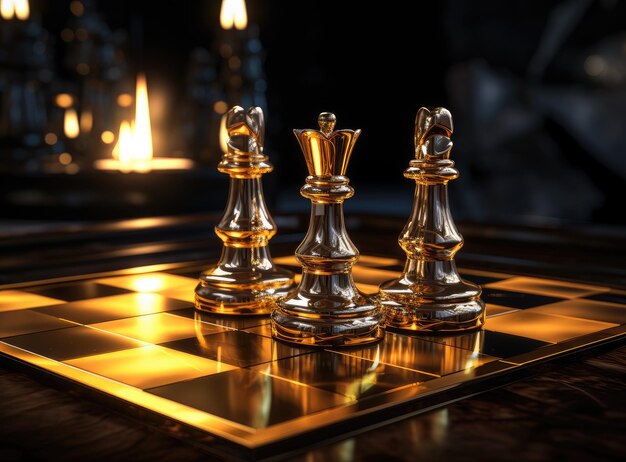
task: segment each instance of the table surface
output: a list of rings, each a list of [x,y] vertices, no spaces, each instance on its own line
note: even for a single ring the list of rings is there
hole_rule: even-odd
[[[298,460],[476,460],[601,460],[622,459],[626,453],[625,432],[626,347],[568,358],[533,370],[534,375],[497,389],[487,391],[429,412],[336,442],[326,442],[292,457]],[[200,460],[208,455],[188,440],[174,427],[158,432],[137,420],[117,414],[88,400],[42,384],[21,372],[0,365],[0,424],[0,460],[79,460],[88,458],[94,460]],[[70,271],[101,270],[160,260],[214,256],[207,249],[220,250],[210,232],[213,217],[194,217],[185,219],[155,219],[150,222],[127,221],[52,231],[20,238],[21,246],[15,247],[15,236],[3,236],[0,246],[11,250],[0,267],[0,277],[4,283],[40,278],[41,274],[65,276]],[[504,270],[540,267],[547,273],[559,274],[566,279],[577,279],[571,261],[584,261],[578,271],[601,268],[591,276],[615,287],[624,287],[624,271],[619,261],[624,252],[621,234],[610,232],[601,239],[587,239],[601,232],[596,229],[568,232],[507,227],[483,228],[461,227],[468,242],[466,265],[478,257],[481,265]],[[351,234],[357,244],[375,228],[401,229],[401,220],[357,218],[352,223],[360,221],[367,226]],[[283,243],[297,243],[301,236],[303,217],[278,217],[277,221],[290,231],[283,234]],[[50,248],[50,241],[58,243],[55,253],[48,251],[43,255],[46,265],[37,264],[28,256],[40,254],[36,248]],[[394,232],[385,236],[388,248],[394,247]],[[611,254],[598,252],[599,247],[616,249]],[[381,246],[375,239],[367,239],[368,246]]]

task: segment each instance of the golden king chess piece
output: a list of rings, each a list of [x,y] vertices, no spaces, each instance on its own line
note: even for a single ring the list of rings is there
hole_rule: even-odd
[[[359,253],[347,234],[344,222],[343,201],[355,194],[345,173],[360,130],[334,130],[336,119],[333,113],[321,113],[318,120],[321,130],[293,130],[305,155],[309,174],[300,194],[311,200],[312,206],[308,233],[296,251],[296,257],[302,266],[302,278],[297,288],[284,298],[276,299],[271,318],[273,338],[292,343],[313,346],[352,346],[379,341],[384,335],[383,326],[384,316],[380,303],[365,296],[356,288],[352,275],[352,267],[358,259]]]
[[[415,158],[404,172],[405,177],[415,180],[416,186],[413,208],[408,221],[399,237],[399,244],[408,256],[403,273],[399,278],[381,284],[379,295],[385,307],[387,327],[420,332],[455,332],[479,328],[485,323],[485,304],[480,300],[481,289],[478,285],[461,279],[455,265],[454,257],[463,245],[463,239],[456,228],[449,209],[447,183],[460,175],[449,158],[452,145],[451,136],[453,131],[452,116],[446,108],[436,108],[432,111],[422,107],[417,113],[415,131]]]
[[[269,241],[277,232],[276,226],[267,209],[263,194],[261,178],[263,174],[273,171],[273,167],[263,152],[264,120],[262,109],[254,106],[246,111],[241,107],[235,106],[226,115],[226,128],[229,138],[227,150],[218,166],[218,171],[230,175],[230,186],[227,204],[223,217],[214,231],[223,242],[222,254],[217,264],[202,273],[195,291],[195,305],[197,309],[221,314],[253,315],[270,313],[272,298],[285,295],[294,285],[292,272],[273,265],[268,246]]]

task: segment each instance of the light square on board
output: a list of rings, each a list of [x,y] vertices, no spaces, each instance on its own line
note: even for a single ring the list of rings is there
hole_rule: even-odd
[[[64,303],[64,300],[49,297],[24,291],[14,290],[4,290],[0,292],[0,312],[19,310],[60,304]]]
[[[209,324],[187,318],[166,313],[156,313],[147,315],[104,322],[90,325],[90,327],[114,333],[139,340],[151,343],[156,344],[219,332],[226,330],[216,325]]]
[[[125,276],[97,279],[98,283],[131,290],[138,292],[158,292],[175,288],[186,288],[193,291],[197,283],[197,279],[166,273],[145,273]]]
[[[122,350],[91,356],[77,358],[65,361],[68,364],[136,387],[142,389],[160,386],[186,380],[232,370],[234,366],[154,345],[148,345],[138,348]]]
[[[486,329],[492,331],[507,333],[513,335],[530,338],[546,342],[557,343],[577,337],[617,326],[617,324],[614,324],[590,320],[530,312],[527,310],[524,310],[502,316],[490,318],[486,324]]]
[[[106,321],[186,308],[190,306],[185,302],[167,298],[159,294],[151,293],[130,293],[119,295],[79,301],[37,309],[37,311],[54,316],[83,324],[92,324]]]
[[[626,306],[618,304],[586,299],[572,299],[548,305],[542,306],[528,310],[530,312],[573,317],[613,323],[620,324],[626,323]]]
[[[195,287],[191,289],[187,286],[180,287],[164,290],[159,292],[159,294],[166,296],[170,298],[187,302],[191,306],[193,306],[195,302]]]
[[[514,277],[509,279],[488,284],[484,287],[506,290],[516,292],[520,292],[567,299],[582,297],[607,292],[611,289],[594,285],[575,283],[546,279],[530,277]]]

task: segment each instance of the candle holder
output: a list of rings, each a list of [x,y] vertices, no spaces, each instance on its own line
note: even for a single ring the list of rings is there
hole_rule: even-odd
[[[263,153],[264,127],[263,111],[255,106],[246,111],[237,105],[226,114],[226,128],[229,136],[228,149],[218,167],[219,171],[230,175],[230,185],[228,201],[223,217],[214,232],[224,242],[220,260],[216,265],[201,274],[199,283],[195,290],[195,305],[197,309],[222,314],[257,315],[270,313],[272,299],[286,295],[293,286],[293,273],[273,265],[268,245],[270,240],[277,232],[276,226],[267,209],[264,199],[261,180],[262,175],[271,172],[274,168]]]
[[[361,130],[334,130],[336,119],[332,113],[321,113],[318,119],[321,130],[293,130],[304,153],[310,175],[301,190],[301,194],[312,201],[311,215],[308,233],[296,251],[296,258],[302,265],[302,279],[296,290],[284,298],[276,300],[272,316],[272,333],[275,338],[291,343],[322,347],[333,346],[352,346],[375,342],[383,338],[383,314],[379,301],[368,298],[357,289],[352,277],[352,267],[358,259],[360,253],[350,239],[345,228],[343,210],[343,201],[353,196],[354,191],[345,175],[349,159]]]

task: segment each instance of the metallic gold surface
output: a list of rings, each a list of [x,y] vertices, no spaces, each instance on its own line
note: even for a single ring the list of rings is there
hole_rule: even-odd
[[[431,111],[422,107],[417,114],[415,126],[415,158],[403,175],[416,181],[414,205],[409,219],[399,238],[399,244],[408,256],[402,276],[380,284],[380,296],[385,306],[387,327],[420,332],[458,332],[482,327],[485,319],[485,306],[480,298],[481,290],[478,285],[461,279],[455,266],[454,257],[463,244],[463,239],[456,229],[449,209],[447,187],[448,182],[457,178],[459,174],[449,157],[452,146],[451,136],[453,131],[451,112],[443,108],[437,108]]]
[[[4,290],[0,292],[0,312],[18,310],[49,305],[53,305],[63,303],[63,300],[59,300],[39,295],[17,290]]]
[[[61,376],[107,394],[143,407],[178,421],[194,426],[210,433],[225,437],[244,446],[251,447],[258,443],[253,429],[212,415],[205,412],[152,394],[123,383],[69,365],[65,363],[18,348],[6,343],[0,342],[0,352],[11,356],[57,375]]]
[[[244,315],[269,314],[272,299],[286,294],[294,285],[293,272],[274,266],[268,247],[269,241],[276,233],[276,226],[267,209],[262,190],[261,175],[272,171],[273,167],[263,153],[264,125],[263,111],[255,106],[246,111],[235,105],[226,115],[226,127],[229,136],[228,149],[218,167],[219,171],[230,175],[230,189],[226,209],[220,222],[215,228],[215,232],[222,241],[224,246],[218,263],[202,273],[195,291],[195,305],[197,309],[221,314]]]
[[[593,295],[601,293],[608,292],[609,288],[599,286],[561,281],[549,280],[531,277],[514,277],[505,280],[487,284],[484,287],[494,288],[504,290],[534,294],[568,299]]]
[[[130,293],[126,294],[110,296],[78,301],[36,309],[38,312],[83,324],[92,324],[117,319],[144,315],[186,308],[188,304],[184,302],[168,298],[156,293]]]
[[[510,314],[490,318],[488,329],[492,331],[508,333],[514,335],[531,338],[547,342],[558,343],[576,337],[607,329],[617,324],[575,318],[530,312],[529,310],[521,310]]]
[[[206,433],[201,438],[221,437],[241,447],[256,448],[283,447],[281,442],[296,437],[311,441],[308,431],[328,429],[331,435],[356,429],[360,425],[375,426],[389,423],[385,409],[405,417],[430,408],[414,406],[428,398],[455,399],[466,393],[463,384],[515,370],[526,364],[542,361],[626,336],[626,326],[580,319],[589,316],[600,317],[600,321],[618,320],[623,305],[586,299],[564,301],[546,305],[547,310],[558,309],[553,315],[539,314],[542,309],[533,308],[500,314],[489,321],[488,329],[469,332],[454,336],[411,336],[388,333],[382,342],[366,348],[332,351],[295,348],[272,340],[269,319],[257,316],[221,316],[189,308],[128,318],[129,314],[146,309],[154,302],[161,308],[175,307],[162,295],[174,288],[157,293],[141,293],[139,299],[126,296],[102,297],[100,292],[82,292],[82,284],[73,284],[78,294],[65,293],[72,300],[80,293],[98,295],[95,299],[69,304],[71,317],[102,317],[115,320],[85,327],[75,327],[61,319],[40,315],[40,310],[57,310],[53,306],[0,313],[0,330],[11,326],[3,316],[16,317],[12,320],[37,332],[0,339],[0,354],[73,382],[89,390],[97,390],[124,403],[124,408],[154,411],[170,424],[194,427]],[[568,337],[574,332],[576,336],[551,344],[529,338],[535,331],[545,335],[542,325],[553,335]],[[142,271],[136,268],[94,277],[116,276]],[[143,342],[168,341],[167,345],[150,345]],[[41,285],[23,289],[32,292],[43,290]],[[245,331],[222,330],[218,324]],[[380,420],[374,419],[372,413],[382,411]],[[59,287],[68,288],[69,277]],[[84,307],[99,307],[95,312]],[[352,421],[356,426],[343,428]],[[104,314],[105,305],[112,311]],[[514,333],[503,333],[518,328]]]
[[[158,292],[162,295],[171,298],[188,302],[193,305],[195,302],[195,286],[197,283],[194,279],[194,288],[190,290],[188,287],[180,287],[166,290]]]
[[[353,195],[354,191],[349,185],[349,179],[344,175],[360,130],[334,130],[336,119],[332,113],[321,113],[318,119],[320,130],[294,130],[305,157],[309,173],[300,194],[312,201],[309,229],[305,238],[296,251],[296,258],[302,265],[302,278],[296,289],[286,296],[275,301],[272,313],[272,329],[274,337],[285,342],[319,347],[332,346],[351,346],[375,342],[383,338],[383,313],[379,303],[360,292],[353,281],[352,268],[358,259],[359,252],[348,236],[344,222],[343,201]]]
[[[155,345],[148,345],[143,347],[78,358],[66,361],[67,364],[129,384],[138,388],[145,389],[179,381],[187,380],[235,369],[234,366]]]
[[[105,322],[90,325],[89,327],[118,334],[135,339],[155,344],[195,337],[199,331],[204,335],[225,331],[225,328],[211,324],[205,323],[197,323],[192,319],[187,318],[166,313],[156,313],[148,315]]]
[[[146,273],[148,274],[133,275],[99,279],[95,281],[101,284],[122,288],[139,292],[158,292],[175,288],[186,288],[192,291],[197,281],[191,278],[175,275],[163,273]]]
[[[531,312],[566,316],[620,324],[626,324],[626,306],[607,302],[585,299],[572,299],[527,310]]]

